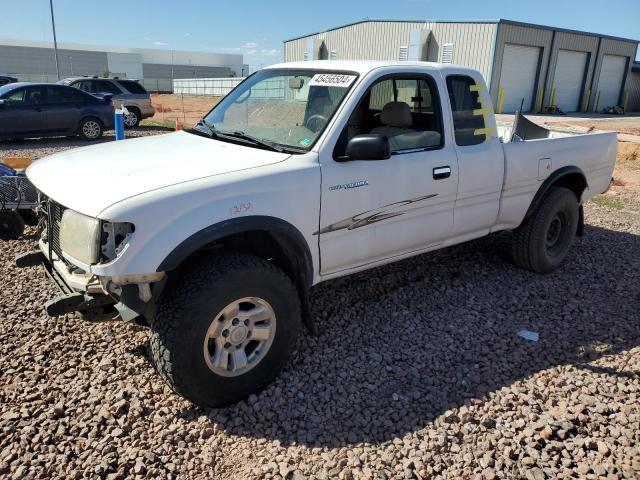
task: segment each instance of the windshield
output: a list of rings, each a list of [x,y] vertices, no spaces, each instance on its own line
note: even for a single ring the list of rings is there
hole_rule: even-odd
[[[309,150],[324,130],[358,76],[354,73],[311,70],[267,69],[256,73],[242,83],[228,95],[204,118],[204,122],[220,134],[241,134],[273,144],[303,150]]]

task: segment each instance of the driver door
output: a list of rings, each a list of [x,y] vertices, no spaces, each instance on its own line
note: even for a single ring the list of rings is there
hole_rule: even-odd
[[[322,148],[320,155],[322,174],[322,205],[320,218],[319,241],[321,256],[321,274],[331,276],[349,270],[433,247],[446,240],[452,231],[458,178],[457,162],[448,122],[443,121],[443,108],[448,108],[438,95],[438,84],[441,78],[423,73],[409,73],[383,76],[373,83],[361,97],[342,129],[334,148]],[[393,149],[391,158],[383,160],[336,161],[344,154],[346,145],[352,136],[369,133],[388,134]]]

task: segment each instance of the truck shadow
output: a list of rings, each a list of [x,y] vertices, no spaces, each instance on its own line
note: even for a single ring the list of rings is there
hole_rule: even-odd
[[[548,275],[538,275],[516,268],[509,258],[509,234],[501,234],[317,286],[312,293],[312,307],[321,331],[318,337],[303,336],[298,349],[280,377],[255,398],[219,410],[191,408],[180,412],[181,417],[192,421],[205,414],[229,434],[280,440],[281,444],[336,447],[360,442],[381,443],[421,429],[451,409],[486,399],[491,393],[553,366],[571,365],[603,375],[639,377],[640,372],[595,366],[588,362],[605,355],[620,353],[640,345],[640,289],[639,266],[640,236],[588,226],[584,238],[578,240],[565,267]],[[516,335],[523,328],[540,333],[539,342],[527,341]]]

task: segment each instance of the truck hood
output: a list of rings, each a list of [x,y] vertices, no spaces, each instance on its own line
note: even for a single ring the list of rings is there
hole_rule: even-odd
[[[66,151],[35,161],[27,170],[27,176],[38,189],[60,204],[84,214],[95,217],[106,208],[127,198],[165,187],[202,178],[268,165],[285,160],[291,155],[211,139],[181,131],[173,133],[102,144]]]

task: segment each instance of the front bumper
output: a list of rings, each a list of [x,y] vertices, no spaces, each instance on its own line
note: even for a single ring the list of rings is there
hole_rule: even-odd
[[[58,288],[61,294],[47,301],[44,306],[46,313],[53,317],[79,311],[87,320],[95,321],[116,319],[120,314],[115,307],[117,300],[110,295],[97,291],[90,293],[89,290],[97,290],[89,287],[84,291],[75,290],[72,285],[52,264],[41,250],[37,250],[16,256],[16,266],[23,268],[42,265],[47,276]]]

